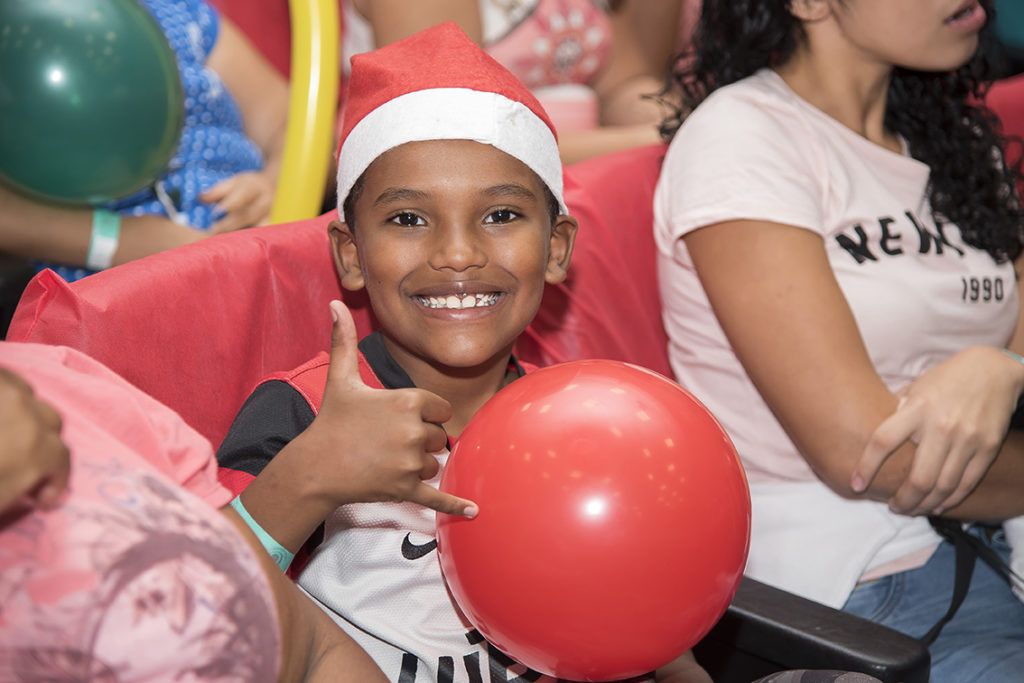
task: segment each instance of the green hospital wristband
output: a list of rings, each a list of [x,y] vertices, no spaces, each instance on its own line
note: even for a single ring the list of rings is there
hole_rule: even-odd
[[[117,213],[100,209],[93,210],[91,237],[86,262],[86,267],[92,270],[105,270],[111,266],[119,243],[121,223],[121,216]]]
[[[236,510],[246,524],[256,536],[264,548],[282,571],[287,571],[294,557],[294,553],[289,551],[278,542],[256,522],[245,508],[241,501],[240,496],[236,496],[230,503],[231,507]]]

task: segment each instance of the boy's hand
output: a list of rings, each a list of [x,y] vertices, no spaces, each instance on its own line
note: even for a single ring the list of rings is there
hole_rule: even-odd
[[[22,378],[6,369],[0,368],[0,515],[19,502],[26,507],[49,508],[55,506],[66,488],[69,471],[69,452],[60,435],[62,424],[61,418],[50,405],[36,398],[32,389]]]
[[[258,524],[287,549],[295,553],[319,524],[341,505],[359,502],[410,501],[444,513],[473,517],[477,514],[477,505],[442,492],[423,482],[436,476],[440,464],[433,454],[445,447],[448,440],[441,425],[452,417],[449,402],[427,391],[418,389],[384,390],[367,387],[359,375],[356,331],[351,315],[340,301],[333,301],[330,308],[334,319],[330,367],[320,411],[312,424],[278,453],[242,494],[242,502]]]
[[[315,428],[327,452],[343,453],[345,485],[339,491],[338,503],[382,501],[410,501],[444,513],[474,517],[478,509],[470,502],[439,491],[423,482],[437,475],[440,466],[434,454],[447,446],[447,437],[442,425],[452,417],[451,404],[433,393],[419,389],[380,390],[368,387],[361,379],[358,363],[357,333],[350,312],[339,300],[330,303],[333,321],[331,359],[326,388],[319,415],[304,435]]]

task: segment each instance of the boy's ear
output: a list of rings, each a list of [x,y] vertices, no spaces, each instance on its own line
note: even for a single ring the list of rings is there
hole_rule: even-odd
[[[365,281],[359,259],[354,231],[344,222],[333,220],[329,225],[328,230],[332,246],[332,253],[336,270],[339,275],[343,288],[351,291],[355,291],[363,288]]]
[[[831,11],[831,7],[828,0],[790,0],[789,7],[790,12],[794,17],[803,22],[813,22],[820,21],[828,17]]]
[[[571,259],[574,243],[578,228],[578,224],[575,218],[564,214],[557,217],[552,228],[548,261],[545,276],[545,282],[549,284],[556,284],[565,280]]]

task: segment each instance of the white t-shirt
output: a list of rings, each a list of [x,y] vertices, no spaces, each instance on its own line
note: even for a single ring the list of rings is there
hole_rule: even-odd
[[[876,370],[893,391],[970,344],[1006,346],[1017,320],[1018,301],[1012,264],[997,265],[988,253],[963,244],[958,227],[935,222],[925,193],[930,171],[923,163],[874,144],[798,97],[774,71],[765,70],[715,92],[686,119],[670,146],[655,195],[655,237],[659,252],[659,278],[672,367],[677,379],[709,407],[732,437],[750,478],[753,509],[752,545],[747,570],[749,575],[835,607],[842,606],[861,574],[932,546],[938,540],[925,519],[893,515],[885,504],[841,499],[817,478],[768,408],[736,358],[709,305],[682,237],[696,229],[727,220],[753,219],[797,226],[820,234],[840,288],[847,299]]]

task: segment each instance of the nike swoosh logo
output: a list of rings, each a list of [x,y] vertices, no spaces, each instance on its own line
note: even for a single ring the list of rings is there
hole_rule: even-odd
[[[408,532],[402,543],[401,552],[403,557],[408,560],[416,560],[425,556],[436,549],[438,540],[434,539],[425,544],[420,545],[414,544],[411,540],[411,534]]]

